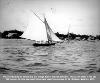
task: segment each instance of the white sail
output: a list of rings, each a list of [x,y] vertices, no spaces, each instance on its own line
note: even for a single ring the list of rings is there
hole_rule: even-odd
[[[33,15],[30,17],[28,26],[26,30],[22,35],[21,37],[28,39],[34,40],[37,41],[48,41],[47,36],[46,29],[44,23],[38,19],[35,15],[31,14]]]
[[[52,30],[48,24],[46,20],[46,19],[45,17],[44,21],[47,33],[48,40],[51,41],[61,41],[55,34]]]

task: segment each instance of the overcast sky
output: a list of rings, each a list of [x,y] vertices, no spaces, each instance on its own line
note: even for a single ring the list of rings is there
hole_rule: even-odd
[[[70,32],[81,34],[99,34],[100,32],[100,28],[99,30],[100,24],[100,0],[0,0],[0,31],[2,31],[12,29],[16,29],[24,31],[26,30],[28,23],[28,19],[30,18],[31,14],[30,10],[32,10],[39,15],[42,20],[43,18],[43,14],[45,14],[48,22],[51,27],[55,33],[56,32],[64,33],[64,34],[68,32],[68,28],[70,24]]]

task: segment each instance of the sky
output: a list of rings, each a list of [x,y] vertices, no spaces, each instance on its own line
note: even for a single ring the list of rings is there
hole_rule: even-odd
[[[18,30],[25,31],[27,27],[29,22],[29,17],[30,19],[32,14],[31,10],[34,11],[43,21],[43,15],[45,15],[48,22],[48,23],[54,32],[58,32],[61,33],[66,34],[68,33],[68,29],[69,27],[69,32],[72,32],[76,34],[88,34],[93,35],[100,34],[100,28],[99,30],[100,24],[100,0],[0,0],[0,31],[16,29]]]

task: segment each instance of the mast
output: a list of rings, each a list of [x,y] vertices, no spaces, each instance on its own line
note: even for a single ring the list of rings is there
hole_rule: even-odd
[[[69,23],[68,32],[68,43],[69,41],[69,35],[70,25]]]

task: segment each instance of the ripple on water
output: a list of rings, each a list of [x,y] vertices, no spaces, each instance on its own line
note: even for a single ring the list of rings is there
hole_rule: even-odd
[[[12,71],[15,73],[28,73],[30,71],[26,70],[20,70],[16,69]]]
[[[10,71],[12,70],[9,68],[4,67],[0,67],[0,74],[8,74],[9,70]]]
[[[42,63],[33,63],[32,65],[32,63],[24,66],[28,67],[37,66],[48,66],[50,64]]]
[[[15,61],[19,62],[20,61],[28,61],[24,58],[18,58],[13,61]]]

